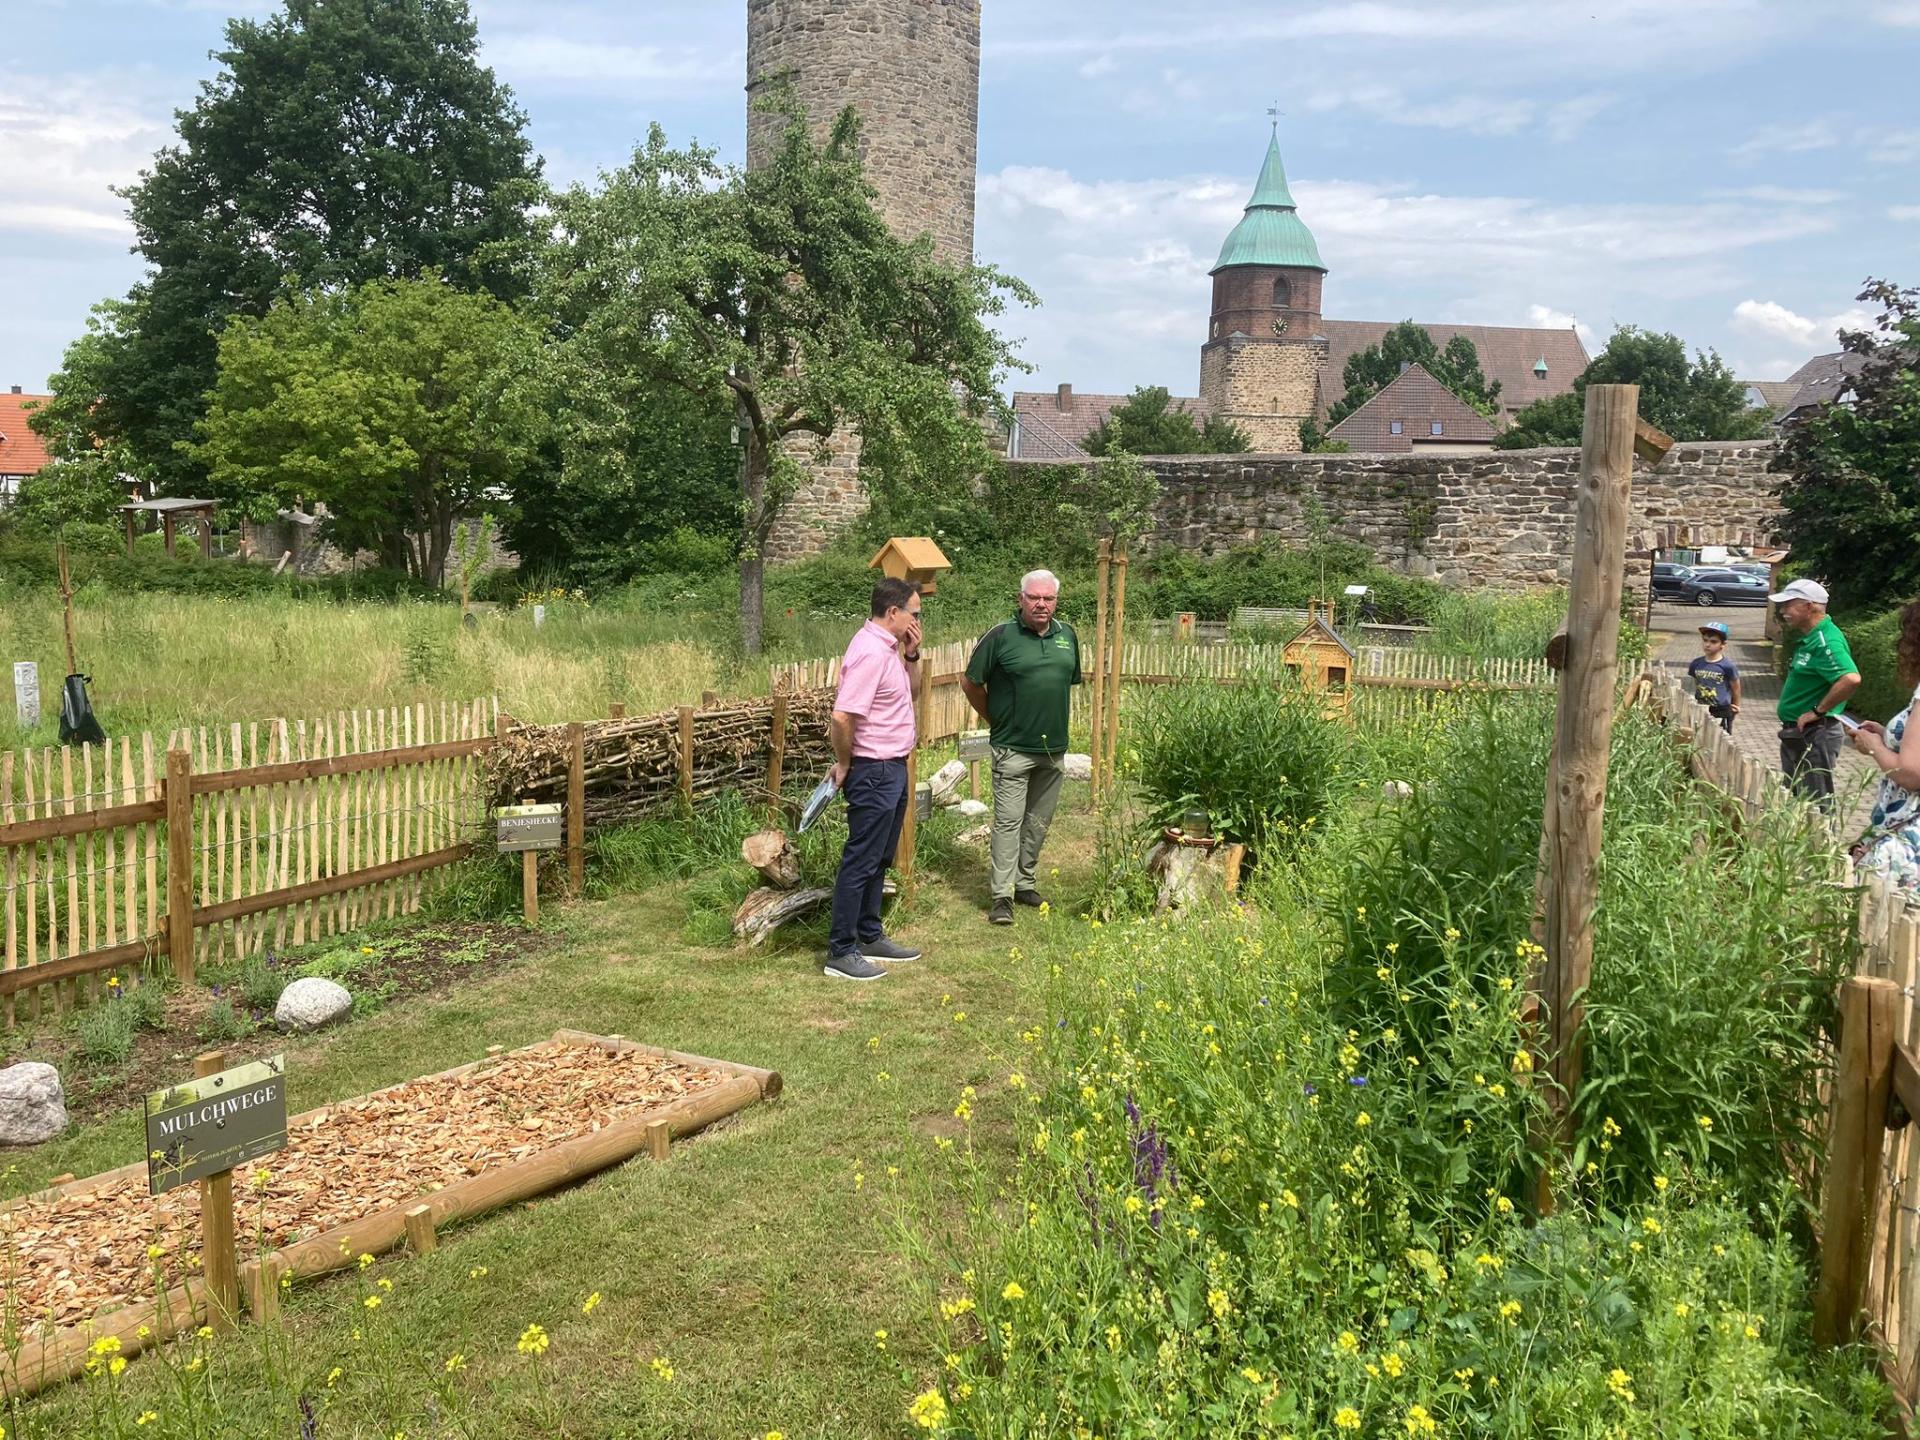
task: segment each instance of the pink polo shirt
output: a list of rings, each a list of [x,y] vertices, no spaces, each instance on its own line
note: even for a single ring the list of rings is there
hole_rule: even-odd
[[[854,757],[885,759],[903,758],[914,750],[916,736],[910,679],[905,664],[899,655],[895,638],[878,621],[870,620],[855,634],[844,655],[833,710],[856,716],[851,751]]]

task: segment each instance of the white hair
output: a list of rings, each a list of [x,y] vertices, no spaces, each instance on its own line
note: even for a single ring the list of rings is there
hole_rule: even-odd
[[[1037,569],[1026,573],[1021,579],[1020,588],[1024,593],[1034,581],[1051,582],[1055,588],[1057,593],[1060,583],[1057,576],[1047,569]]]

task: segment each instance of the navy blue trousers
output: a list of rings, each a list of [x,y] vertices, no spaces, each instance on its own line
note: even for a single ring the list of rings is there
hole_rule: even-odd
[[[842,789],[848,812],[848,835],[836,880],[832,902],[828,954],[839,957],[855,953],[862,942],[870,943],[882,938],[881,909],[885,871],[897,848],[909,799],[906,759],[881,760],[855,757]]]

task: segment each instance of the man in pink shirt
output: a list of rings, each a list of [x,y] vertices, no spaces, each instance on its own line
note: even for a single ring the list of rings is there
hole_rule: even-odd
[[[907,760],[916,743],[914,708],[921,640],[921,601],[917,584],[888,577],[873,587],[870,618],[853,638],[843,658],[829,731],[835,759],[832,776],[848,804],[848,835],[833,893],[826,976],[854,980],[876,980],[887,974],[875,961],[903,962],[919,959],[920,951],[893,942],[884,933],[880,917],[885,870],[896,850],[908,803]]]

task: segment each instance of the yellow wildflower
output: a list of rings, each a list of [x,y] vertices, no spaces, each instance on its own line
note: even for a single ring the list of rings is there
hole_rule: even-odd
[[[1402,1421],[1409,1437],[1434,1436],[1438,1434],[1438,1424],[1423,1405],[1413,1404]]]
[[[536,1323],[528,1326],[517,1341],[517,1349],[522,1355],[537,1356],[545,1354],[550,1345],[550,1338],[542,1326]]]
[[[909,1407],[909,1418],[920,1428],[931,1431],[937,1431],[945,1425],[947,1406],[943,1396],[937,1390],[929,1389],[916,1397]]]
[[[448,1357],[444,1364],[444,1370],[449,1373],[456,1373],[466,1368],[466,1362],[463,1354],[456,1352]]]
[[[1002,1300],[1017,1301],[1025,1298],[1026,1293],[1017,1281],[1009,1281],[1003,1288],[1001,1294]]]
[[[1399,1378],[1403,1373],[1404,1365],[1399,1354],[1389,1353],[1382,1357],[1381,1367],[1390,1378]]]
[[[1335,1413],[1334,1422],[1336,1427],[1342,1430],[1358,1431],[1361,1427],[1361,1418],[1358,1412],[1350,1406],[1343,1406]]]
[[[591,1314],[601,1301],[601,1293],[594,1290],[583,1302],[581,1308],[582,1315]]]

